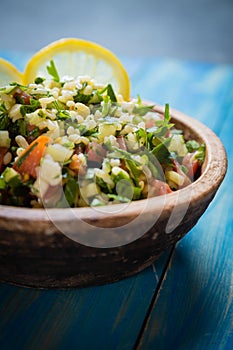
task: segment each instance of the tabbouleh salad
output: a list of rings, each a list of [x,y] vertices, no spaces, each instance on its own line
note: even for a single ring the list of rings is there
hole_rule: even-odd
[[[170,120],[169,105],[165,105],[165,112],[163,116],[153,111],[154,105],[144,105],[140,98],[129,101],[123,101],[122,97],[116,94],[111,84],[104,86],[87,76],[81,76],[74,78],[66,76],[61,79],[52,60],[47,68],[52,79],[35,78],[34,83],[24,86],[15,82],[0,88],[0,204],[35,208],[42,207],[74,207],[108,205],[114,203],[127,202],[170,193],[188,185],[198,177],[205,155],[205,147],[194,140],[185,140],[182,131],[176,129]]]

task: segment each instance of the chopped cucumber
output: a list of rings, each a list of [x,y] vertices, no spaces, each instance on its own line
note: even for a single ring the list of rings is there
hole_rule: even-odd
[[[172,137],[170,144],[168,147],[169,151],[172,152],[176,152],[178,156],[183,157],[188,153],[187,147],[186,147],[183,135],[178,134],[174,134]]]
[[[100,193],[100,189],[99,188],[96,184],[97,183],[90,183],[84,187],[80,188],[80,191],[83,198],[87,198],[94,197],[94,196],[99,194]]]
[[[9,185],[14,188],[20,185],[21,181],[20,180],[20,175],[17,171],[12,168],[7,167],[2,174],[4,180],[7,185]]]
[[[9,132],[5,130],[0,130],[0,147],[4,147],[9,148],[11,143],[11,140],[9,136]]]
[[[54,160],[58,162],[64,162],[68,161],[71,157],[73,153],[73,150],[71,150],[68,148],[59,144],[52,144],[54,145],[50,145],[47,147],[46,154],[47,154],[51,155]]]
[[[112,124],[108,123],[103,123],[99,125],[99,138],[103,141],[106,136],[115,135],[116,133],[116,132],[118,125],[113,123]]]

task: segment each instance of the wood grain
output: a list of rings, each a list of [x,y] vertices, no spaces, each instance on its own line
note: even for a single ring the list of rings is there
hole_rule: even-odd
[[[117,283],[97,287],[59,291],[53,290],[38,290],[6,285],[2,284],[0,290],[0,312],[2,316],[0,322],[0,338],[1,348],[5,350],[16,349],[35,350],[48,349],[90,349],[94,348],[105,349],[132,349],[135,342],[135,337],[139,332],[161,275],[169,257],[169,251],[156,262],[155,269],[149,268],[136,276],[121,281]],[[10,335],[14,332],[14,337]]]

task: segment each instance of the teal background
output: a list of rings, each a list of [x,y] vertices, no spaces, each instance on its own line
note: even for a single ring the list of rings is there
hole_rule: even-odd
[[[22,0],[18,1],[1,0],[1,28],[0,47],[6,50],[35,51],[53,41],[63,37],[77,37],[97,42],[107,47],[118,55],[128,55],[136,57],[147,57],[162,56],[203,61],[228,63],[233,62],[233,47],[232,43],[233,31],[233,0],[146,0],[142,1],[128,0],[103,0],[99,1],[91,0],[87,1],[73,0],[65,1],[49,0]]]

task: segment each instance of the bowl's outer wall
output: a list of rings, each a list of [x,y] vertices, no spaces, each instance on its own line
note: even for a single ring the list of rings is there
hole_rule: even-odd
[[[206,209],[214,194],[212,193],[211,198],[207,198],[194,206],[190,205],[188,210],[182,221],[175,230],[170,233],[164,233],[171,212],[167,211],[162,213],[158,221],[147,233],[137,240],[129,244],[120,247],[110,248],[100,248],[88,247],[77,243],[71,240],[61,233],[56,233],[46,236],[46,241],[44,234],[40,233],[36,235],[36,239],[31,235],[24,235],[20,232],[0,231],[0,275],[1,281],[9,282],[33,287],[48,288],[63,288],[101,284],[109,282],[113,282],[142,270],[153,262],[171,245],[175,243],[183,237],[196,223]]]
[[[206,161],[203,169],[203,173],[197,181],[188,187],[170,195],[166,196],[162,213],[150,229],[140,238],[128,244],[117,247],[107,248],[96,248],[80,244],[70,239],[60,232],[49,219],[44,210],[37,210],[2,206],[0,210],[0,280],[6,282],[41,288],[66,288],[101,284],[116,281],[140,271],[148,266],[160,256],[162,252],[182,238],[195,225],[214,197],[225,175],[227,167],[227,160],[224,148],[221,142],[213,132],[195,120],[176,111],[170,111],[177,125],[185,130],[186,136],[190,136],[206,143],[207,151]],[[88,209],[82,208],[83,218],[91,224],[96,223],[105,227],[113,225],[131,217],[137,216],[136,202],[134,202],[130,212],[116,218],[106,217],[93,217],[93,213],[89,213]],[[178,209],[187,204],[187,208],[181,220],[170,233],[166,233],[166,228],[179,192],[184,194],[183,199],[178,205]],[[144,221],[151,218],[161,208],[157,207],[160,202],[158,198],[152,198],[148,212],[142,217]],[[66,220],[66,215],[63,209],[63,220]],[[163,108],[158,107],[158,112],[163,112]],[[61,217],[59,209],[57,214]],[[191,203],[186,203],[189,198]],[[190,200],[190,191],[192,195]]]

